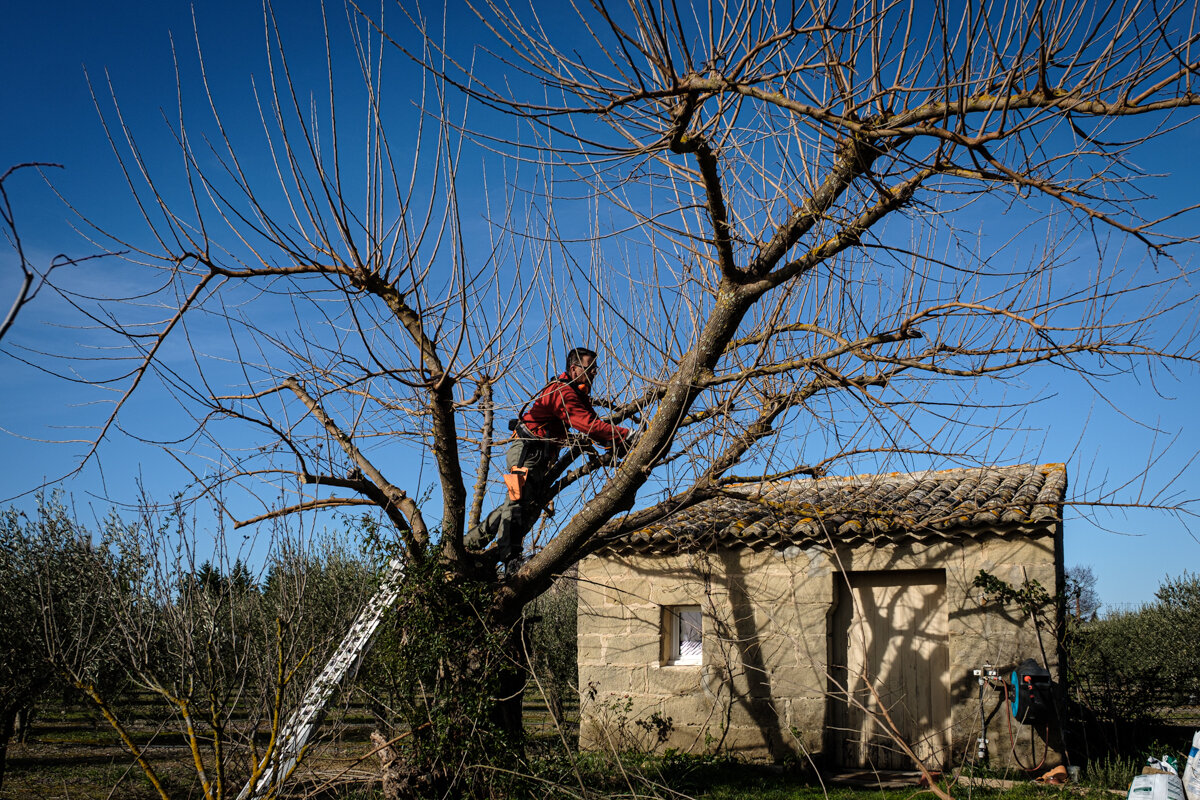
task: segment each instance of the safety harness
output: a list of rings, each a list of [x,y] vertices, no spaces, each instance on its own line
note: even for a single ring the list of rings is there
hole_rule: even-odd
[[[522,499],[523,490],[530,468],[525,465],[534,448],[540,449],[544,462],[549,462],[551,455],[557,452],[560,443],[551,438],[540,436],[531,431],[524,422],[525,413],[547,390],[556,384],[571,386],[570,382],[556,376],[528,400],[515,419],[510,420],[508,426],[515,439],[523,443],[516,463],[504,477],[509,499],[515,502]]]

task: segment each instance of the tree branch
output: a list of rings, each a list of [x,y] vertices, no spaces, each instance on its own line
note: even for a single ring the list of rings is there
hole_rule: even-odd
[[[288,378],[282,384],[296,395],[322,426],[339,444],[366,479],[360,483],[361,490],[386,513],[413,552],[428,541],[428,531],[419,508],[405,493],[390,483],[369,459],[363,455],[351,440],[294,378]]]

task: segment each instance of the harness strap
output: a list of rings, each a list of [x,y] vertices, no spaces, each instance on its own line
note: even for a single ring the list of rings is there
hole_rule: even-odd
[[[524,405],[510,427],[518,438],[539,441],[554,441],[547,437],[543,437],[533,433],[524,423],[524,417],[530,406],[540,398],[545,391],[555,384],[570,386],[570,382],[556,376],[530,398]]]

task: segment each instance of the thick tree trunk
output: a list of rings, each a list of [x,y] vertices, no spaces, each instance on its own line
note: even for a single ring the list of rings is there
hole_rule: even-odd
[[[35,716],[37,708],[33,703],[24,707],[18,711],[16,716],[15,731],[16,741],[20,744],[25,744]]]
[[[403,617],[411,635],[401,636],[394,655],[406,699],[398,704],[398,729],[382,726],[403,740],[403,744],[380,751],[385,796],[391,800],[444,796],[467,797],[504,797],[512,780],[512,770],[520,764],[524,746],[523,697],[528,678],[529,634],[522,616],[510,617],[488,608],[498,591],[494,582],[473,583],[462,575],[435,571],[430,577],[413,572],[409,598],[404,601]]]
[[[506,643],[504,660],[501,672],[493,721],[498,731],[502,733],[508,741],[514,755],[518,756],[523,753],[524,739],[523,716],[523,699],[528,680],[528,654],[530,650],[529,631],[522,617],[509,629],[510,635]]]
[[[2,790],[6,768],[7,748],[13,732],[15,716],[16,714],[15,709],[6,709],[0,712],[0,788]]]

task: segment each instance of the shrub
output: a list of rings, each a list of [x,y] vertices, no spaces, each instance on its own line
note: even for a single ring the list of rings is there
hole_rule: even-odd
[[[527,608],[527,617],[530,621],[531,641],[530,666],[555,722],[561,725],[565,719],[565,706],[569,699],[578,699],[577,634],[577,592],[574,580],[560,580]]]
[[[1156,592],[1156,600],[1137,611],[1112,614],[1101,619],[1075,625],[1068,631],[1067,644],[1073,698],[1112,736],[1112,746],[1131,745],[1130,735],[1147,735],[1153,726],[1168,721],[1179,705],[1194,704],[1200,690],[1200,575],[1185,572],[1180,578],[1167,578]]]

